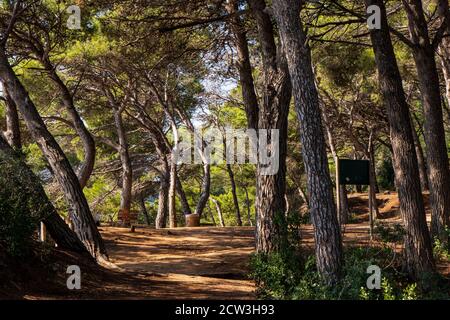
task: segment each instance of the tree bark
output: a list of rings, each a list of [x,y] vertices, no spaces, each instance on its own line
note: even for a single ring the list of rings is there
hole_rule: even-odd
[[[6,128],[5,137],[12,148],[16,150],[21,150],[22,146],[21,139],[20,126],[19,117],[16,105],[6,89],[3,88],[6,106]]]
[[[22,173],[28,176],[33,183],[32,187],[40,197],[42,204],[42,206],[46,208],[48,212],[46,216],[42,220],[53,240],[55,241],[59,248],[65,249],[76,252],[84,253],[88,253],[85,246],[83,244],[78,238],[76,234],[72,231],[58,214],[52,203],[51,203],[38,179],[27,165],[26,163],[18,159],[16,152],[9,146],[0,133],[0,153],[4,154],[6,159],[10,158],[15,160],[19,160],[19,165],[20,163]]]
[[[248,127],[252,129],[258,129],[258,118],[259,112],[258,101],[255,90],[249,51],[245,27],[240,16],[235,15],[229,21],[230,28],[233,34],[238,57],[237,63],[237,67],[239,74],[239,79],[242,90],[242,95],[247,117]],[[227,12],[231,15],[235,14],[238,10],[238,0],[227,0],[226,7]]]
[[[182,184],[178,174],[177,173],[176,180],[176,187],[178,195],[180,199],[181,204],[184,215],[190,215],[192,212],[190,207]]]
[[[210,194],[211,175],[210,172],[210,164],[203,164],[203,175],[201,189],[201,194],[195,210],[195,214],[199,215],[201,218],[201,216],[206,205],[208,201]]]
[[[219,201],[213,198],[210,198],[213,203],[215,204],[216,210],[218,214],[220,225],[220,227],[225,227],[225,223],[224,220],[223,215]]]
[[[306,41],[306,35],[299,17],[301,0],[274,0],[273,5],[275,17],[278,24],[282,44],[285,49],[293,87],[295,106],[300,125],[300,134],[304,162],[308,180],[309,204],[314,230],[316,249],[316,259],[318,269],[325,281],[329,284],[335,283],[339,278],[342,261],[342,247],[340,230],[336,212],[326,150],[326,145],[322,125],[318,94],[315,83],[315,78],[312,67],[311,53]]]
[[[211,218],[212,223],[215,227],[216,225],[216,224],[214,216],[211,209],[210,203],[208,201],[207,209],[208,207],[208,212]]]
[[[29,96],[28,93],[15,74],[10,65],[4,49],[0,51],[0,77],[23,117],[29,131],[39,146],[52,169],[63,191],[70,208],[75,232],[91,254],[98,262],[105,262],[108,260],[105,246],[96,226],[95,221],[90,211],[89,206],[79,183],[78,178],[74,172],[67,158],[55,139],[47,129],[35,106]]]
[[[177,226],[176,202],[176,187],[177,167],[176,160],[175,160],[172,155],[170,164],[169,187],[169,198],[168,202],[169,206],[169,224],[170,228],[176,228]]]
[[[381,29],[371,29],[370,34],[377,64],[380,87],[388,116],[390,128],[390,135],[393,151],[393,161],[400,204],[400,211],[406,228],[405,243],[405,249],[406,267],[410,275],[416,279],[429,272],[434,272],[435,268],[432,252],[431,241],[426,222],[425,212],[419,177],[419,171],[410,121],[410,116],[394,51],[389,31],[386,10],[383,0],[365,0],[366,7],[376,4],[381,10],[381,19],[382,25]]]
[[[253,223],[251,217],[251,205],[249,197],[248,190],[245,186],[244,188],[246,196],[246,200],[247,214],[247,218],[249,226],[253,226]]]
[[[437,0],[438,10],[437,10],[439,18],[441,23],[446,23],[446,29],[443,37],[438,49],[439,54],[440,58],[441,66],[444,77],[446,92],[447,104],[450,109],[450,22],[449,5],[448,0]]]
[[[122,186],[120,204],[120,209],[122,213],[123,221],[124,225],[130,225],[130,213],[132,198],[132,177],[133,179],[132,167],[127,139],[122,117],[123,109],[118,107],[119,106],[114,106],[114,121],[118,137],[119,143],[119,148],[118,150],[122,167]]]
[[[160,184],[158,204],[158,210],[155,222],[156,229],[165,228],[168,215],[168,204],[170,177],[170,173],[166,171],[163,171],[160,177]]]
[[[349,220],[350,215],[349,211],[348,198],[347,190],[345,185],[340,185],[339,188],[340,196],[339,198],[340,202],[339,219],[339,224],[342,225],[347,224]]]
[[[272,22],[266,10],[266,4],[264,0],[249,0],[250,8],[257,24],[259,44],[261,48],[263,81],[262,99],[259,107],[258,124],[258,130],[267,130],[270,146],[279,143],[279,165],[278,172],[272,175],[263,175],[266,166],[258,160],[255,212],[256,210],[256,250],[260,253],[269,253],[279,251],[287,242],[287,232],[285,218],[286,204],[284,199],[286,184],[287,123],[289,107],[292,94],[290,78],[284,53],[276,44]],[[278,130],[279,136],[279,141],[272,141],[270,134],[273,129]],[[260,148],[259,152],[266,152]]]
[[[145,200],[143,196],[139,196],[138,201],[138,202],[141,212],[143,215],[146,221],[147,225],[149,225],[150,227],[151,223],[150,217],[149,215],[145,204]]]
[[[425,137],[427,148],[428,180],[430,189],[432,213],[431,230],[432,238],[437,237],[443,241],[448,242],[448,236],[444,228],[449,227],[450,197],[450,174],[446,144],[442,110],[439,78],[435,58],[435,51],[433,45],[430,41],[427,24],[424,13],[421,0],[406,0],[403,2],[407,15],[410,34],[413,45],[413,54],[417,70],[420,90],[423,104]]]
[[[429,190],[428,183],[427,170],[425,161],[424,156],[423,149],[420,142],[419,138],[414,126],[413,122],[411,121],[412,132],[414,141],[417,158],[419,169],[419,173],[421,185],[423,191],[427,191]]]
[[[233,201],[235,209],[236,218],[236,222],[238,226],[242,226],[241,214],[240,211],[238,197],[237,199],[236,185],[232,168],[230,164],[226,164],[228,174],[230,179]]]
[[[48,72],[49,76],[57,86],[61,94],[62,101],[65,108],[68,113],[74,128],[82,142],[84,151],[84,158],[82,166],[78,169],[78,176],[81,187],[85,187],[93,171],[94,167],[96,153],[95,142],[91,134],[88,130],[75,107],[73,96],[70,92],[66,85],[58,75],[55,68],[49,59],[50,58],[42,58],[41,61],[45,68]]]

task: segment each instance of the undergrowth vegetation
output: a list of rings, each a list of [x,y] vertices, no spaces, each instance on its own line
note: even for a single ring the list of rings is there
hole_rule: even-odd
[[[403,261],[402,257],[389,242],[400,242],[405,231],[399,224],[392,227],[381,225],[376,229],[380,239],[384,244],[380,247],[347,247],[344,252],[344,264],[342,268],[340,281],[333,286],[327,286],[322,280],[317,270],[315,255],[300,247],[297,242],[292,241],[296,237],[291,237],[288,245],[284,246],[280,252],[269,254],[254,254],[251,260],[251,277],[256,281],[258,297],[262,299],[305,300],[329,299],[374,300],[405,300],[428,299],[450,299],[450,285],[449,280],[439,276],[424,275],[419,282],[412,281],[403,270]],[[381,269],[380,289],[369,289],[367,285],[368,279],[372,273],[367,271],[369,266],[377,266]]]

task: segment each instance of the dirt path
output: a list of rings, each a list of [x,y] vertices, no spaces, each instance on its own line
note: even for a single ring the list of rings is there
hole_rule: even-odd
[[[254,292],[255,288],[253,282],[248,279],[248,263],[250,255],[254,249],[254,233],[253,228],[181,228],[174,230],[156,230],[144,228],[137,228],[133,234],[129,229],[105,227],[101,229],[112,262],[148,282],[149,290],[149,296],[144,292],[140,291],[144,297],[192,299],[250,299],[255,298]]]
[[[204,227],[198,228],[180,228],[169,230],[156,230],[148,228],[138,228],[133,232],[127,228],[102,227],[100,230],[105,240],[111,261],[121,268],[120,271],[103,269],[66,252],[59,252],[52,263],[46,263],[61,271],[60,276],[53,289],[46,288],[42,291],[30,290],[21,297],[27,299],[256,299],[254,282],[248,279],[250,254],[254,251],[254,227],[227,228]],[[345,226],[343,238],[345,245],[372,246],[382,245],[377,241],[370,241],[367,208],[367,195],[352,195],[348,198],[354,215],[352,223]],[[398,200],[395,194],[390,195],[378,195],[381,222],[389,224],[402,223],[398,213]],[[65,268],[72,264],[80,265],[83,272],[83,289],[76,292],[67,290]],[[302,244],[313,252],[314,248],[313,228],[310,224],[301,227]],[[438,266],[445,276],[450,274],[450,262]],[[39,273],[39,278],[45,278],[47,270]],[[401,245],[397,245],[396,249],[401,249]]]

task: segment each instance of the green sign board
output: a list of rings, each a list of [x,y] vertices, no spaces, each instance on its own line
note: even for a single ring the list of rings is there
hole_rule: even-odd
[[[369,160],[359,160],[339,159],[339,184],[344,185],[370,185],[369,174]]]

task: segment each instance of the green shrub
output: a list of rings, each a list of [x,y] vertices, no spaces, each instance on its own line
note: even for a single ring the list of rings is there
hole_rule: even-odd
[[[29,171],[23,170],[23,166],[19,159],[0,152],[0,240],[6,243],[6,247],[10,254],[17,256],[25,254],[33,234],[37,227],[39,221],[49,212],[48,203],[42,199],[42,189],[37,188],[38,183],[35,176],[31,175]]]
[[[375,226],[374,232],[379,236],[381,241],[387,243],[399,243],[403,241],[403,238],[405,234],[405,230],[401,224],[395,224],[391,227],[385,224],[379,223]]]
[[[442,241],[437,237],[434,238],[433,249],[433,254],[436,260],[439,260],[446,261],[450,260],[450,241]],[[450,239],[450,229],[446,228],[447,239]]]
[[[325,285],[317,271],[314,255],[307,256],[305,260],[298,254],[289,256],[288,251],[269,255],[257,255],[253,257],[251,265],[253,271],[252,275],[257,284],[259,297],[263,298],[282,299],[314,300],[329,299],[376,300],[401,300],[424,299],[450,299],[450,290],[448,280],[435,278],[428,281],[426,290],[421,288],[407,277],[401,270],[401,262],[390,248],[373,248],[350,248],[345,250],[341,281],[332,287]],[[382,271],[381,289],[369,290],[366,285],[368,277],[367,268],[371,265],[378,265]]]

